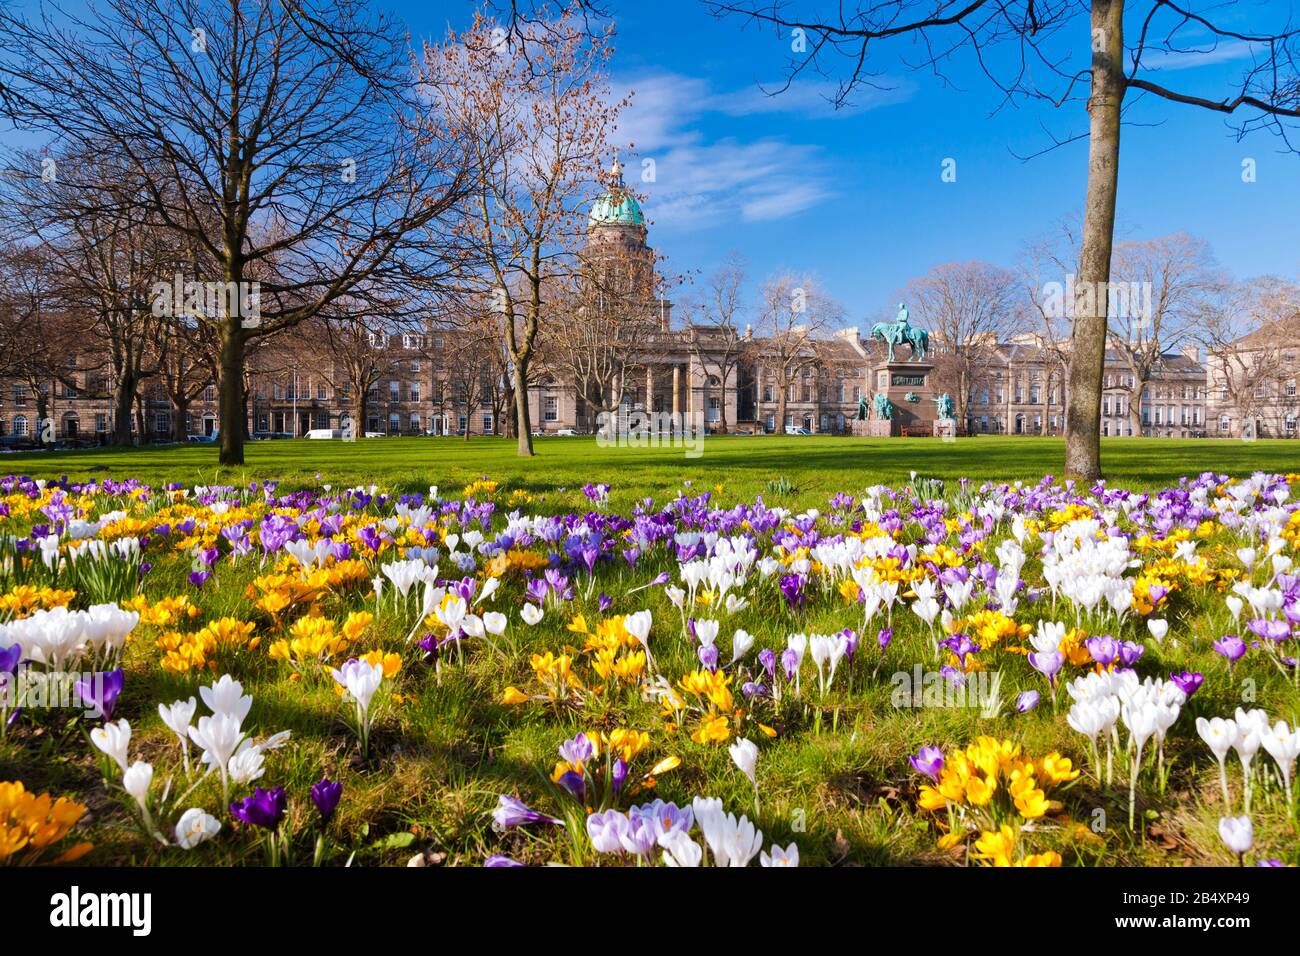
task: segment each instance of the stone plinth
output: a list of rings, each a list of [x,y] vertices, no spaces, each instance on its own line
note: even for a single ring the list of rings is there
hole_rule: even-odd
[[[871,385],[874,394],[884,394],[894,407],[890,432],[891,436],[908,435],[933,435],[936,417],[935,392],[930,382],[934,364],[926,362],[895,362],[880,363],[874,370]],[[914,401],[908,401],[909,394],[915,397]]]

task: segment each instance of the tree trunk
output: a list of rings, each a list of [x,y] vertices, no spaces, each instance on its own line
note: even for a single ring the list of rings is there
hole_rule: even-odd
[[[1053,373],[1048,369],[1045,374],[1044,388],[1042,398],[1040,414],[1041,418],[1039,436],[1046,436],[1050,434],[1050,415]]]
[[[775,432],[779,435],[785,434],[785,425],[789,387],[789,382],[780,384],[778,403],[778,411]]]
[[[132,444],[132,423],[137,385],[135,378],[128,374],[121,374],[118,379],[113,392],[113,445],[126,446]]]
[[[173,418],[172,423],[173,441],[184,443],[187,439],[186,418],[190,404],[188,400],[172,398],[172,412]]]
[[[517,455],[521,457],[532,457],[534,453],[532,441],[527,389],[527,364],[516,361],[513,375],[513,388],[515,400],[515,414],[518,444]]]
[[[352,403],[352,409],[351,413],[353,417],[350,436],[345,433],[343,437],[358,438],[364,438],[367,427],[367,415],[368,411],[367,388],[357,388]]]
[[[231,466],[244,464],[244,444],[247,425],[245,395],[243,379],[244,365],[244,334],[238,318],[226,320],[221,329],[221,373],[219,407],[220,448],[219,464]]]
[[[1142,434],[1142,428],[1140,419],[1142,399],[1145,393],[1146,385],[1144,381],[1136,380],[1136,384],[1130,395],[1130,401],[1129,416],[1131,435],[1138,436]]]
[[[1107,292],[1110,274],[1118,179],[1121,108],[1125,90],[1123,55],[1123,0],[1093,0],[1091,21],[1093,54],[1089,111],[1089,167],[1080,262],[1080,295],[1076,303],[1069,371],[1070,401],[1066,423],[1065,476],[1090,482],[1101,477],[1100,436],[1100,411],[1107,330]],[[1092,308],[1079,309],[1084,291],[1091,290]]]

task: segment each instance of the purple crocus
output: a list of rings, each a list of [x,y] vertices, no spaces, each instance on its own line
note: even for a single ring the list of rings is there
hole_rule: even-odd
[[[485,861],[484,866],[490,868],[514,868],[523,867],[526,865],[508,857],[500,854],[491,856]]]
[[[499,829],[508,829],[516,826],[540,823],[562,824],[561,820],[536,812],[528,807],[518,799],[502,793],[497,806],[492,815],[495,826]]]
[[[1277,642],[1285,641],[1290,635],[1290,624],[1285,620],[1259,618],[1250,621],[1248,625],[1251,631],[1261,638],[1265,638]]]
[[[110,718],[114,707],[124,685],[124,672],[120,667],[113,671],[95,674],[91,680],[78,680],[73,686],[79,700],[93,711],[95,715],[105,720]]]
[[[1172,682],[1180,688],[1186,696],[1190,698],[1203,683],[1203,675],[1198,672],[1191,672],[1185,671],[1180,673],[1171,673],[1170,677]]]
[[[1021,714],[1029,713],[1037,707],[1040,701],[1040,693],[1035,690],[1027,690],[1018,695],[1015,705],[1016,711]]]
[[[892,627],[884,627],[879,630],[877,637],[878,643],[882,651],[888,648],[893,638],[893,634]]]
[[[287,807],[286,793],[281,785],[268,790],[257,787],[252,795],[231,804],[230,809],[235,818],[246,824],[272,830],[276,829],[284,817]]]
[[[310,797],[320,814],[322,826],[327,825],[331,819],[341,798],[343,787],[341,782],[331,781],[325,776],[310,788]]]
[[[606,612],[612,604],[613,600],[606,593],[602,591],[599,596],[599,611],[602,613]]]
[[[0,674],[6,673],[16,675],[22,659],[22,645],[16,643],[7,648],[0,647]]]
[[[1139,643],[1131,641],[1125,641],[1119,644],[1119,658],[1122,664],[1126,667],[1132,667],[1144,654],[1146,650],[1145,646]]]
[[[201,589],[204,583],[208,580],[211,575],[210,570],[205,569],[192,571],[189,575],[189,583],[197,589]]]
[[[935,746],[922,746],[917,754],[909,756],[909,761],[914,770],[937,781],[944,765],[944,757],[941,749]]]
[[[702,666],[710,672],[714,672],[717,670],[719,658],[719,652],[716,645],[703,645],[699,648],[697,653]]]
[[[777,660],[775,652],[769,648],[764,648],[757,656],[758,661],[765,671],[770,679],[774,677]]]
[[[1214,650],[1227,659],[1230,666],[1234,664],[1245,655],[1248,646],[1238,636],[1229,634],[1212,643]]]

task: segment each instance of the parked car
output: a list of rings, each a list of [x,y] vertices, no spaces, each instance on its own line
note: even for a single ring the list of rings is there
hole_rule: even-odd
[[[785,429],[785,435],[792,435],[807,436],[813,433],[807,428],[791,426],[787,426]]]
[[[333,439],[340,438],[342,434],[341,429],[322,428],[324,429],[312,429],[307,432],[305,436],[308,439]]]
[[[187,437],[188,442],[199,443],[214,443],[218,440],[218,436],[216,432],[210,435],[192,434]]]
[[[578,437],[579,433],[575,429],[566,428],[557,430],[554,435],[558,437]]]

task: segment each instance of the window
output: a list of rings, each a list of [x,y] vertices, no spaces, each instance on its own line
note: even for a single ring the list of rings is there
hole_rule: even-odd
[[[774,399],[772,386],[768,385],[763,387],[763,402],[772,402]]]
[[[1285,393],[1286,397],[1291,398],[1295,397],[1297,393],[1296,381],[1292,379],[1286,382]]]
[[[158,412],[155,417],[155,432],[158,434],[167,434],[171,432],[171,417],[169,413]]]
[[[484,413],[482,419],[482,429],[485,434],[491,433],[493,429],[493,417],[491,413]]]
[[[419,359],[413,359],[410,364],[410,369],[412,373],[417,374],[421,371],[421,364]]]
[[[400,433],[401,427],[401,421],[399,413],[390,413],[388,423],[388,428],[389,434],[395,434]]]
[[[316,397],[318,401],[327,401],[327,387],[324,383],[317,384]]]
[[[27,404],[27,387],[19,385],[14,387],[14,406],[23,407]],[[15,424],[15,434],[19,434],[16,429],[16,421]],[[24,431],[22,434],[26,434]]]
[[[107,432],[107,415],[104,413],[97,413],[95,416],[95,431],[98,433],[103,433]]]
[[[284,396],[284,389],[281,383],[277,382],[273,384],[273,400],[283,400]]]
[[[215,392],[215,387],[212,383],[205,386],[203,393],[203,401],[209,403],[214,402],[216,397]]]
[[[1219,424],[1219,430],[1222,432],[1226,432],[1230,430],[1230,421],[1227,415],[1220,417]]]
[[[421,391],[420,383],[414,381],[409,383],[409,398],[411,402],[419,402],[421,399],[420,391]]]
[[[409,418],[409,426],[411,431],[418,434],[423,432],[421,416],[416,413],[412,413]]]
[[[14,418],[13,429],[14,436],[24,437],[28,435],[28,420],[26,416],[19,415]]]
[[[558,421],[558,400],[556,396],[552,395],[545,395],[543,401],[543,421],[552,422]]]
[[[722,404],[720,398],[715,396],[710,396],[707,401],[708,421],[720,421]]]
[[[775,415],[770,413],[764,417],[764,427],[766,432],[770,433],[775,430]]]
[[[390,402],[396,402],[400,400],[400,383],[396,380],[389,380],[389,398]]]

